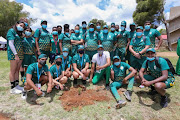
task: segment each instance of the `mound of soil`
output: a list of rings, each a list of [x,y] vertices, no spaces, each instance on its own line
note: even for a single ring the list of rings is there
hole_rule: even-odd
[[[0,120],[10,120],[10,117],[9,119],[8,115],[1,113],[0,114]]]
[[[107,91],[106,90],[102,90],[98,91],[96,90],[90,89],[83,91],[83,89],[79,88],[72,88],[68,91],[64,91],[63,95],[58,98],[63,102],[61,102],[64,109],[68,111],[72,110],[73,106],[74,107],[78,108],[76,107],[82,108],[83,106],[95,104],[95,101],[109,101],[110,99],[107,94]]]

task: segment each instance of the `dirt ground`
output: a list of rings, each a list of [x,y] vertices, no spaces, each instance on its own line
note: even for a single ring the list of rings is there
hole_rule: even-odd
[[[9,118],[8,115],[1,113],[0,114],[0,120],[10,120],[10,116]]]
[[[175,52],[157,52],[157,56],[163,56],[172,57],[177,56],[177,53]]]

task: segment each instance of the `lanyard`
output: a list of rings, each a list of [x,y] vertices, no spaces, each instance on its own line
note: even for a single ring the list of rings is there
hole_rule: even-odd
[[[57,67],[56,65],[56,67],[57,79],[59,77],[59,73]],[[61,71],[61,66],[59,66],[59,71]]]
[[[83,67],[84,58],[83,60],[84,55],[82,56],[82,60],[80,60],[80,55],[79,58],[81,66],[81,71],[82,69],[82,65]]]
[[[40,75],[39,73],[38,62],[37,65],[37,72],[38,82],[39,84],[39,80],[42,72],[43,67],[40,71]]]
[[[65,64],[67,63],[67,59],[68,59],[67,57],[64,63],[64,57],[62,57],[63,67],[64,71],[65,69]]]

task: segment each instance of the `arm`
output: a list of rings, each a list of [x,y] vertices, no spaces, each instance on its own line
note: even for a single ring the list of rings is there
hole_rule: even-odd
[[[111,67],[111,79],[114,80],[114,71]]]
[[[163,43],[163,39],[161,35],[157,37],[159,39],[158,46],[154,49],[157,50],[158,50],[162,44]]]
[[[101,40],[98,40],[98,45],[102,44],[101,43]]]
[[[59,40],[59,43],[60,51],[62,54],[62,40]]]
[[[137,53],[133,50],[133,46],[131,45],[129,45],[129,51],[134,55]]]
[[[145,68],[141,68],[139,72],[139,76],[142,82],[145,81],[144,74]]]
[[[50,93],[52,90],[52,81],[50,71],[48,71],[47,74],[47,76],[49,80],[48,84],[47,93]]]
[[[80,44],[84,43],[83,42],[83,39],[79,40],[81,41],[75,40],[71,40],[71,43],[75,45]]]
[[[93,78],[94,69],[95,67],[95,63],[92,63],[91,69],[90,80],[91,82]]]
[[[89,63],[87,61],[84,69],[87,70],[89,67]]]
[[[111,61],[110,58],[107,58],[107,63],[105,65],[101,66],[100,65],[100,69],[106,68],[107,67],[111,65]]]
[[[143,50],[138,53],[142,54],[146,52],[146,50],[151,46],[148,45],[147,44]]]
[[[39,55],[41,54],[39,48],[39,43],[38,45],[39,38],[37,36],[35,39],[36,48],[38,52],[38,56]]]
[[[15,56],[15,60],[19,60],[19,58],[16,50],[14,44],[14,40],[9,40],[9,46],[11,50]]]
[[[126,48],[126,52],[128,48],[130,43],[130,38],[127,39],[128,41]]]
[[[83,76],[83,75],[79,69],[77,68],[77,64],[75,63],[73,63],[73,67],[76,72],[82,76]]]
[[[162,76],[159,76],[161,77],[154,79],[156,80],[150,81],[148,82],[151,82],[151,84],[158,83],[156,82],[161,82],[167,80],[168,76],[168,70],[163,70],[162,72]]]
[[[124,78],[127,80],[134,76],[137,72],[132,66],[131,68],[130,66],[129,71],[131,71],[129,75]]]

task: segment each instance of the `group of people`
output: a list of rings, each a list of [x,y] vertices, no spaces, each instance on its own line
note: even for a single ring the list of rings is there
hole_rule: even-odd
[[[160,47],[163,41],[160,33],[155,29],[151,28],[151,22],[147,21],[144,25],[144,28],[133,23],[129,26],[131,31],[126,31],[126,21],[122,21],[120,27],[114,23],[111,22],[110,29],[108,25],[101,26],[101,22],[97,22],[96,25],[92,23],[87,24],[84,20],[81,26],[77,24],[74,29],[70,30],[68,24],[64,24],[64,32],[62,32],[62,26],[53,27],[51,34],[47,29],[47,20],[41,20],[41,27],[36,30],[34,34],[32,34],[32,30],[29,26],[27,19],[20,19],[7,33],[8,46],[7,51],[8,59],[10,62],[10,72],[9,76],[11,85],[10,93],[14,94],[18,94],[22,93],[22,98],[27,99],[27,91],[33,89],[38,96],[42,96],[45,94],[41,91],[41,87],[45,84],[47,85],[47,93],[51,92],[53,87],[62,90],[66,88],[65,83],[69,82],[68,78],[73,77],[73,86],[78,88],[78,80],[82,80],[82,86],[86,87],[87,80],[95,85],[101,80],[105,80],[105,89],[108,90],[110,89],[117,102],[116,108],[122,108],[127,102],[121,98],[117,91],[123,84],[128,84],[127,90],[124,94],[127,100],[131,102],[131,98],[134,82],[137,81],[143,86],[151,88],[150,94],[155,94],[157,93],[161,95],[161,100],[160,105],[165,108],[168,104],[167,97],[164,90],[171,87],[174,85],[174,77],[166,60],[160,57],[156,57],[156,52]],[[19,87],[19,70],[23,79],[24,87]],[[157,37],[159,41],[157,47],[155,44],[155,38]],[[49,57],[49,68],[46,63]]]

